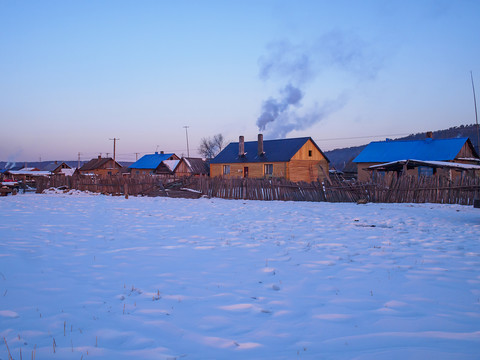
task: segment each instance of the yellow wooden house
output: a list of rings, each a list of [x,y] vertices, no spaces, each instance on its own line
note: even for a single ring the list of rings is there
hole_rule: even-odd
[[[329,168],[329,160],[317,145],[311,137],[293,138],[289,139],[263,140],[263,135],[259,133],[257,141],[245,142],[243,136],[239,136],[239,142],[231,143],[210,161],[210,177],[220,176],[229,178],[236,177],[265,178],[274,177],[283,178],[296,182],[302,181],[309,182],[328,178]]]

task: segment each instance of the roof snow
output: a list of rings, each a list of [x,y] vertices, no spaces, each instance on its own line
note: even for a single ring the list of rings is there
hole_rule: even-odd
[[[164,160],[163,163],[173,172],[180,161],[181,160]]]

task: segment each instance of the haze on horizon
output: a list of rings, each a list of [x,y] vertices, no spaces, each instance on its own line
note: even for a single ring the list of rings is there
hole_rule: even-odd
[[[113,150],[112,138],[117,138],[117,160],[134,161],[137,156],[159,150],[187,155],[185,125],[188,129],[190,155],[195,157],[201,139],[221,132],[228,142],[237,140],[243,134],[246,141],[254,140],[260,131],[266,138],[311,136],[323,150],[359,145],[374,140],[474,123],[475,117],[470,70],[474,76],[476,88],[480,90],[480,34],[478,22],[480,2],[473,0],[380,1],[297,1],[275,0],[231,2],[217,0],[195,1],[36,1],[0,1],[0,71],[0,161],[76,160],[80,151],[82,161]]]

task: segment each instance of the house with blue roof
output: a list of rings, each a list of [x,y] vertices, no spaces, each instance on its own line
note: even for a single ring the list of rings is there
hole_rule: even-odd
[[[353,161],[357,166],[358,173],[357,178],[360,181],[366,181],[370,179],[373,170],[388,170],[395,171],[412,175],[433,175],[441,172],[442,167],[438,162],[449,163],[478,165],[480,162],[479,156],[468,138],[432,139],[432,132],[428,132],[426,138],[422,140],[399,141],[389,140],[377,142],[370,142],[365,148]],[[443,168],[452,168],[452,166],[445,166]]]
[[[181,159],[173,153],[167,153],[161,152],[156,152],[153,154],[149,154],[145,155],[128,167],[132,175],[162,174],[171,174],[173,173],[171,160],[179,161]]]
[[[328,178],[329,168],[329,160],[311,137],[269,140],[263,140],[263,135],[259,133],[257,141],[245,142],[243,136],[239,136],[239,142],[233,142],[226,146],[215,158],[210,161],[210,176],[215,177],[219,176],[229,178],[249,177],[254,178],[264,178],[275,177],[284,178],[296,182],[302,181],[309,182]]]

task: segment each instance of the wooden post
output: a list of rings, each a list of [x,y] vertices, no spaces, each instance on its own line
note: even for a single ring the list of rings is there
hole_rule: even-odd
[[[124,191],[125,199],[128,199],[129,195],[128,194],[128,184],[125,178],[124,185]]]
[[[324,176],[324,177],[331,186],[332,184],[332,182],[329,176],[324,169],[319,163],[318,165],[319,169],[320,169]]]

